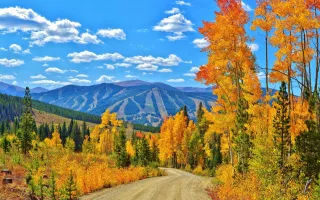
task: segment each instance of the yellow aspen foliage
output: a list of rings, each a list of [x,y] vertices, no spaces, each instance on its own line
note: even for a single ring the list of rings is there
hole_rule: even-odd
[[[128,140],[126,143],[126,150],[130,157],[132,158],[135,154],[135,150],[132,144],[131,140]]]

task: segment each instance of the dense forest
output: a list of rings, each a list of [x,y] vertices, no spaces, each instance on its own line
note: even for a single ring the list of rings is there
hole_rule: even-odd
[[[36,100],[32,100],[33,108],[41,111],[61,116],[67,118],[81,121],[90,122],[98,124],[101,122],[100,116],[93,115],[65,108],[60,107],[55,105],[45,103]],[[22,98],[3,94],[0,93],[0,122],[4,120],[4,123],[13,122],[17,119],[19,119],[22,113],[23,109]],[[155,127],[138,124],[132,124],[134,130],[137,130],[156,133],[160,131],[160,127]],[[125,126],[127,127],[129,123],[125,121]]]

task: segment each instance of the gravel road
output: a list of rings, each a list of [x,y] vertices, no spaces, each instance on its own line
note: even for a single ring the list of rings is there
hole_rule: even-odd
[[[211,178],[197,176],[187,172],[176,169],[167,168],[163,168],[168,175],[161,177],[156,177],[138,181],[128,184],[118,186],[114,188],[104,189],[82,197],[79,199],[84,200],[208,200],[209,198],[205,190],[210,184]]]

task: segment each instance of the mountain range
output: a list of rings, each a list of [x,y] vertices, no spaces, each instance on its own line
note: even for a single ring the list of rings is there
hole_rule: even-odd
[[[212,88],[198,88],[194,87],[176,88],[163,83],[154,83],[136,80],[128,81],[114,83],[104,83],[96,85],[86,86],[82,86],[70,85],[52,90],[40,92],[32,92],[33,99],[71,109],[97,115],[101,115],[107,108],[112,112],[116,112],[119,118],[132,122],[146,125],[159,126],[165,117],[175,114],[186,104],[190,118],[194,119],[196,115],[196,108],[201,101],[205,107],[210,108],[216,98],[212,93]],[[15,90],[9,87],[11,96]]]
[[[25,88],[20,87],[18,86],[12,85],[2,82],[0,82],[0,93],[14,96],[18,96],[20,97],[24,96]],[[38,87],[31,89],[31,91],[32,94],[44,92],[49,91],[46,89],[41,87]]]

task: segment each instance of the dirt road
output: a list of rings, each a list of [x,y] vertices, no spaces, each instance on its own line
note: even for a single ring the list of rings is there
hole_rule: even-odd
[[[114,188],[105,189],[80,198],[82,200],[205,200],[210,199],[204,189],[210,185],[210,178],[206,178],[194,175],[193,174],[176,169],[164,168],[168,175],[167,176],[151,178],[139,181],[134,182],[126,185],[122,185]]]

